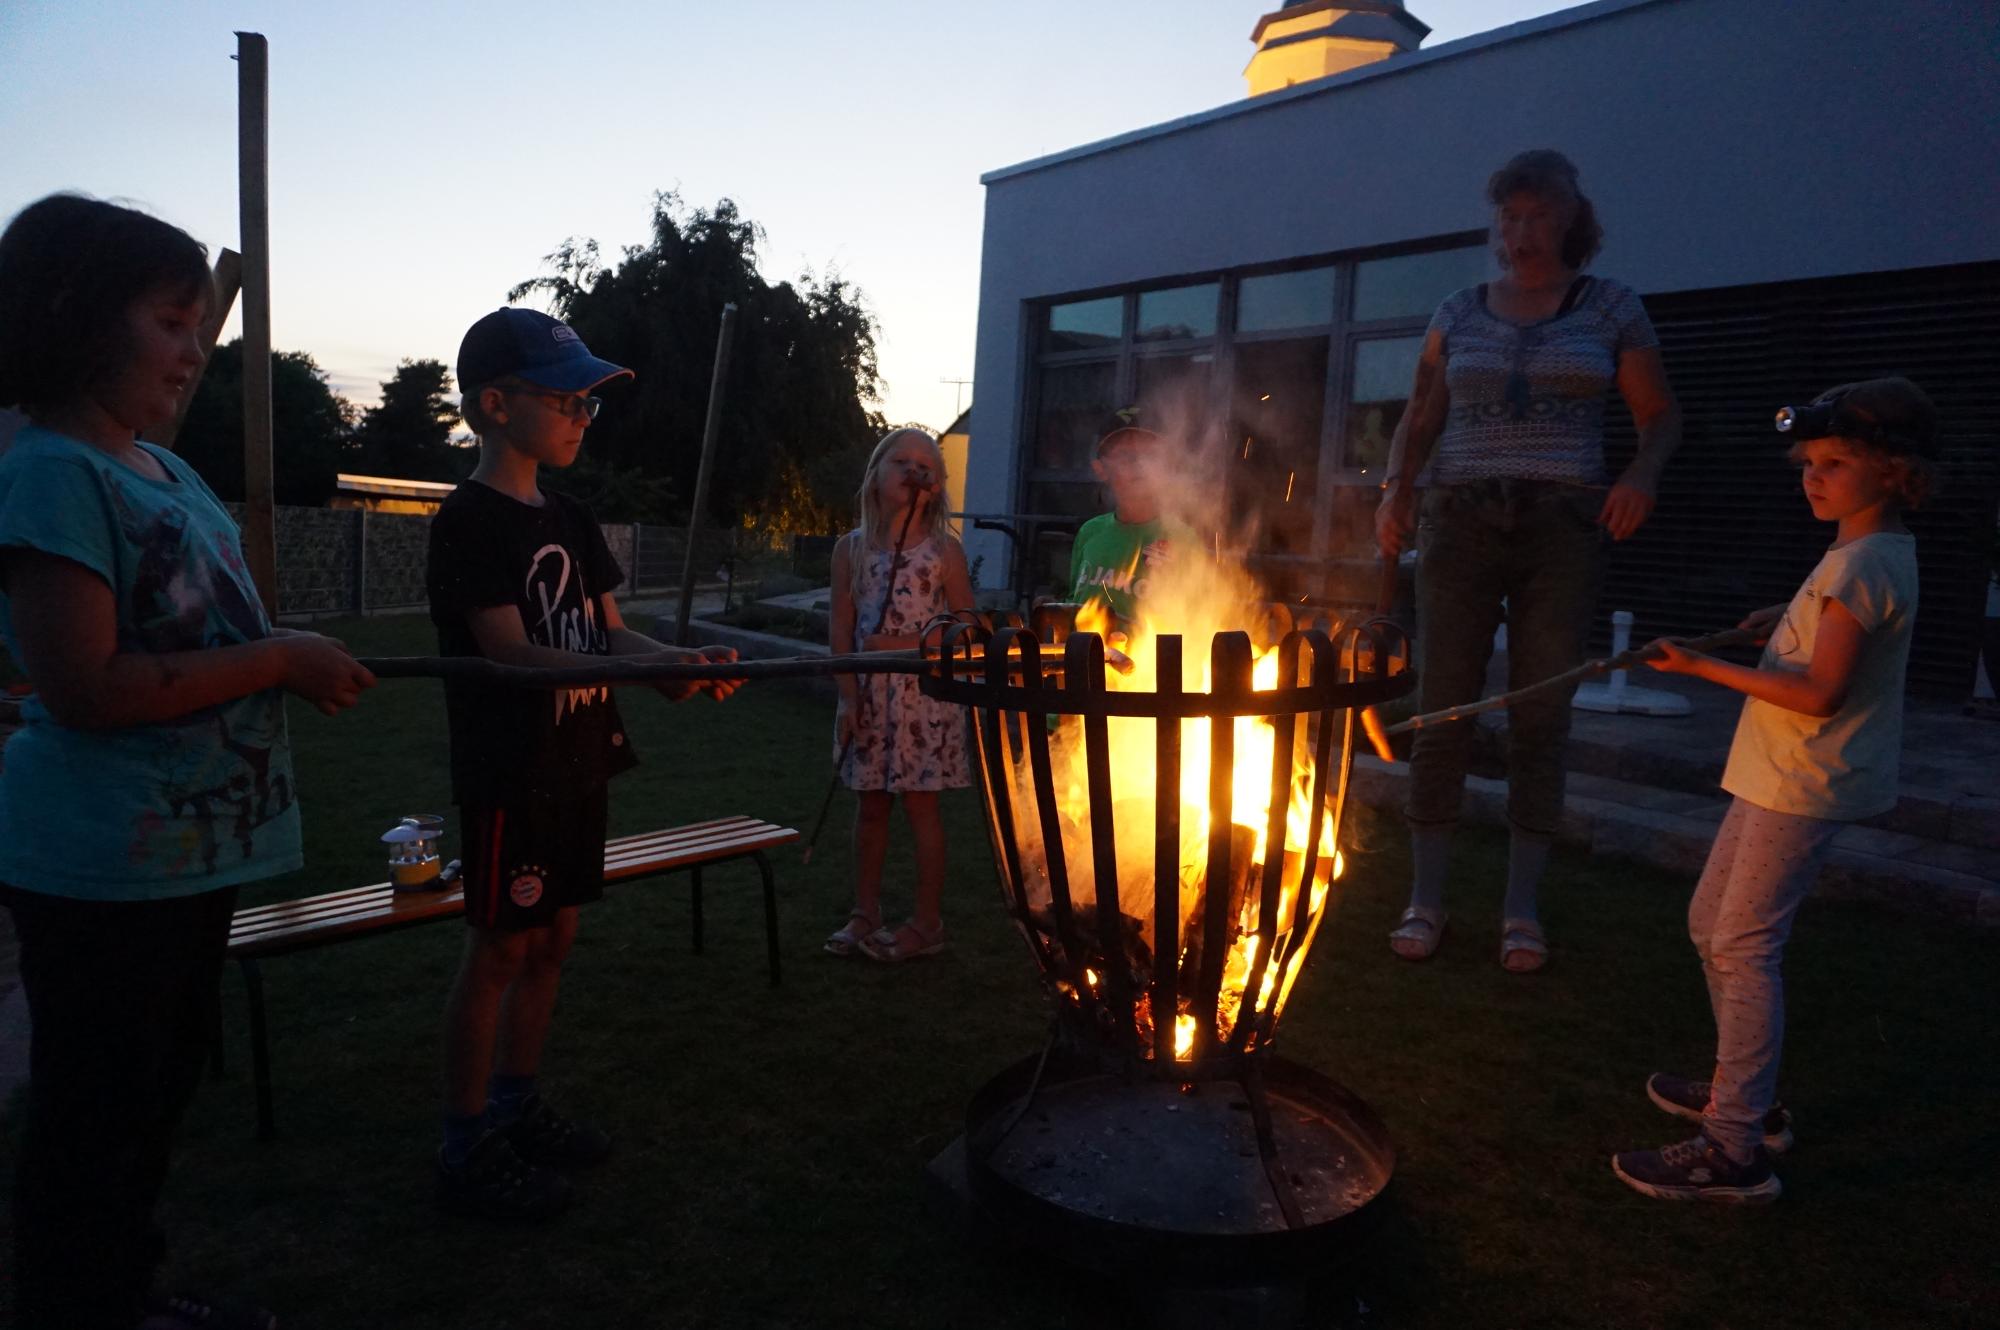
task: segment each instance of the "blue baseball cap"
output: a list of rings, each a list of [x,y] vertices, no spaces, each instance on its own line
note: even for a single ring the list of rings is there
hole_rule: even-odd
[[[631,376],[633,371],[593,356],[574,330],[543,312],[510,306],[496,310],[475,322],[463,337],[457,360],[457,379],[462,393],[502,378],[511,377],[560,392],[582,392],[617,376]]]

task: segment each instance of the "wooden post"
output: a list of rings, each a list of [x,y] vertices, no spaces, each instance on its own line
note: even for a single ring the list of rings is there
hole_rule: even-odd
[[[363,507],[355,510],[352,528],[352,548],[350,579],[352,613],[358,616],[365,615],[367,608],[367,547],[369,527],[369,511]]]
[[[160,436],[149,441],[169,449],[173,449],[223,327],[237,299],[241,283],[241,256],[234,250],[224,247],[218,253],[213,271],[214,303],[199,333],[204,363],[183,393],[173,421],[160,432]]]
[[[722,311],[702,448],[687,533],[687,545],[677,617],[675,645],[687,646],[700,529],[709,483],[714,450],[719,432],[720,417],[736,313],[735,303],[726,303]]]
[[[272,441],[273,434],[268,195],[268,45],[263,35],[238,31],[239,95],[239,220],[242,261],[244,423],[244,553],[267,614],[277,614],[274,495]]]

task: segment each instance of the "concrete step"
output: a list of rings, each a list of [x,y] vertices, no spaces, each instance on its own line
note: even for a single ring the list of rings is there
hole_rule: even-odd
[[[1822,896],[1876,900],[1904,910],[1986,929],[2000,930],[2000,863],[1985,847],[1857,823],[1843,830],[1836,838],[1815,890]],[[1569,778],[1561,840],[1597,854],[1635,859],[1693,878],[1699,874],[1730,800],[1712,789],[1706,792],[1668,788],[1579,771]],[[1364,804],[1394,813],[1402,809],[1409,766],[1360,754],[1355,761],[1353,792]],[[1505,825],[1505,781],[1474,776],[1467,780],[1465,817],[1476,822]]]
[[[1865,826],[1987,851],[2000,849],[2000,800],[1925,781],[1929,769],[1905,756],[1906,773],[1897,807],[1865,822]],[[1641,746],[1626,742],[1608,742],[1573,733],[1566,750],[1566,764],[1571,771],[1660,789],[1700,794],[1716,792],[1727,752],[1661,743]]]

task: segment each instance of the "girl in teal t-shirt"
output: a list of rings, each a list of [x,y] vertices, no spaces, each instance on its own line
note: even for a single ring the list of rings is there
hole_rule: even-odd
[[[78,196],[54,195],[24,209],[0,236],[0,404],[19,404],[30,420],[0,460],[0,638],[35,690],[0,767],[0,896],[13,914],[34,1039],[14,1211],[16,1324],[70,1330],[213,1322],[215,1309],[185,1298],[154,1299],[150,1283],[159,1248],[151,1213],[165,1177],[172,1135],[206,1059],[237,885],[300,865],[299,820],[280,690],[295,692],[329,713],[351,704],[373,678],[332,638],[273,629],[246,569],[235,527],[213,494],[183,462],[137,435],[171,421],[204,362],[199,332],[214,297],[203,248],[183,232],[138,212]]]

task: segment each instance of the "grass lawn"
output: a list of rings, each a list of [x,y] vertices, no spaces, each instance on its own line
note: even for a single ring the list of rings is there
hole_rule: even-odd
[[[1109,1327],[1122,1317],[1077,1282],[968,1245],[924,1209],[923,1165],[958,1133],[965,1099],[991,1072],[1037,1048],[1045,1015],[1024,949],[1005,921],[972,796],[947,800],[955,872],[946,903],[955,947],[946,957],[897,969],[818,956],[818,941],[845,911],[845,825],[837,821],[811,868],[779,856],[785,986],[767,989],[754,869],[711,874],[707,956],[690,956],[680,879],[621,887],[585,915],[543,1074],[563,1106],[613,1129],[619,1154],[582,1183],[576,1209],[549,1228],[509,1232],[443,1218],[431,1203],[439,1014],[461,939],[448,924],[274,961],[267,966],[280,1140],[256,1145],[240,983],[226,976],[230,1074],[205,1088],[189,1117],[163,1209],[176,1268],[194,1282],[254,1294],[302,1327]],[[1286,1016],[1282,1051],[1349,1084],[1387,1121],[1401,1151],[1390,1216],[1318,1323],[1386,1326],[1964,1326],[2000,1324],[1996,1244],[2000,1015],[1993,943],[1862,905],[1814,901],[1803,914],[1791,951],[1786,1093],[1798,1116],[1800,1145],[1781,1165],[1786,1197],[1761,1211],[1663,1205],[1628,1192],[1608,1172],[1609,1154],[1678,1137],[1640,1088],[1651,1069],[1701,1073],[1713,1033],[1682,917],[1690,883],[1637,865],[1558,854],[1545,900],[1557,962],[1531,979],[1503,974],[1495,958],[1503,844],[1490,834],[1466,834],[1447,945],[1427,966],[1398,963],[1382,941],[1399,908],[1407,864],[1395,829],[1356,824],[1341,902]],[[625,711],[644,765],[614,785],[614,833],[740,812],[807,827],[825,787],[832,727],[825,706],[769,687],[718,705],[627,694]],[[292,707],[310,871],[254,889],[253,900],[380,880],[379,833],[406,811],[449,811],[442,704],[436,684],[399,681],[333,722]],[[432,642],[420,618],[326,624],[367,654],[421,654]],[[906,904],[910,860],[902,837],[890,868],[892,908]]]

